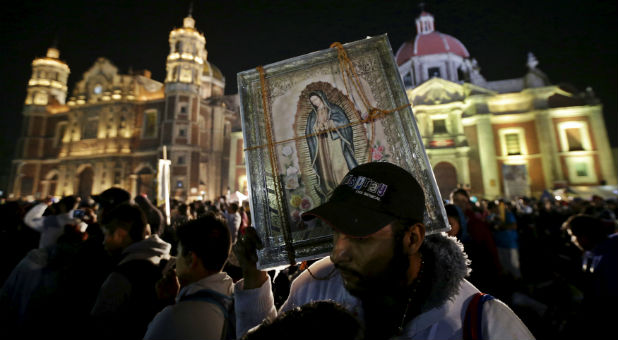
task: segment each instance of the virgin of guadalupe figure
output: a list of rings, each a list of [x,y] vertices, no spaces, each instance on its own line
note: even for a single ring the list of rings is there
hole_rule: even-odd
[[[350,122],[343,109],[339,106],[330,102],[322,90],[311,91],[308,97],[312,108],[307,117],[306,134],[311,166],[316,173],[318,186],[316,190],[323,201],[327,199],[335,188],[344,177],[347,172],[358,165],[354,155],[353,132]]]

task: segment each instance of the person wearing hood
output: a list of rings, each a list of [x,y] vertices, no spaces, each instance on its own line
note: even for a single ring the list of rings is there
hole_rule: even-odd
[[[229,310],[233,303],[232,297],[234,287],[232,278],[222,271],[231,249],[231,236],[223,217],[210,213],[199,218],[188,222],[178,227],[177,231],[178,241],[178,254],[176,258],[176,268],[156,287],[160,295],[175,297],[175,304],[166,307],[158,313],[149,325],[144,339],[217,339],[234,338],[235,330],[230,324],[230,318],[234,313]]]
[[[334,238],[331,255],[314,263],[292,282],[288,299],[280,308],[279,313],[316,301],[331,300],[341,304],[361,320],[367,339],[463,339],[469,336],[488,339],[533,339],[534,337],[523,323],[507,305],[500,301],[481,294],[477,288],[465,279],[469,272],[467,259],[460,242],[444,233],[425,234],[424,216],[426,207],[423,189],[409,172],[395,165],[384,162],[373,162],[360,165],[349,172],[327,202],[303,214],[303,220],[319,218],[333,228]],[[257,245],[255,229],[249,228],[234,247],[243,269],[243,279],[235,284],[237,335],[243,334],[267,318],[272,320],[277,314],[267,273],[257,269]],[[328,329],[323,334],[328,337]]]
[[[64,230],[65,225],[72,224],[77,222],[74,216],[74,212],[80,202],[78,197],[71,195],[62,198],[59,202],[52,204],[50,198],[36,205],[29,210],[24,217],[24,222],[26,225],[40,233],[39,248],[45,248],[54,245],[62,234]]]
[[[155,285],[162,277],[167,263],[171,263],[170,250],[172,245],[160,239],[158,235],[151,235],[149,226],[144,212],[134,203],[123,203],[106,213],[101,223],[104,234],[104,248],[118,263],[102,285],[95,303],[91,311],[96,332],[95,336],[106,338],[118,337],[127,338],[142,338],[148,324],[155,314],[163,308],[167,302],[158,300],[155,289]]]

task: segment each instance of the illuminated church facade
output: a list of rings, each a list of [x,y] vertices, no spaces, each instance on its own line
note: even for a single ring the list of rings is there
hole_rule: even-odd
[[[86,197],[114,186],[125,188],[133,195],[145,194],[152,198],[156,196],[158,161],[165,155],[171,162],[171,197],[186,200],[217,197],[230,191],[248,192],[237,96],[224,96],[225,80],[220,70],[208,62],[205,36],[195,28],[195,20],[190,15],[184,19],[183,27],[171,30],[169,37],[170,51],[167,57],[165,82],[152,80],[148,71],[121,73],[110,61],[99,58],[73,89],[73,95],[67,99],[69,66],[61,60],[57,48],[49,48],[46,57],[34,59],[23,112],[22,129],[12,164],[9,186],[9,197],[35,198],[73,194]],[[453,188],[466,187],[473,195],[490,198],[524,195],[538,197],[545,189],[580,186],[616,185],[617,176],[602,115],[602,106],[591,90],[580,92],[551,84],[532,54],[528,54],[528,71],[522,78],[488,81],[481,75],[479,66],[458,39],[435,30],[433,15],[423,11],[416,21],[417,36],[399,48],[395,56],[432,168],[444,199]]]
[[[582,92],[551,84],[546,76],[538,67],[538,62],[532,53],[528,54],[528,71],[522,78],[488,81],[481,75],[479,66],[461,42],[453,37],[435,30],[433,15],[423,11],[416,20],[417,36],[401,45],[395,56],[425,147],[443,198],[447,200],[450,190],[460,187],[468,189],[474,195],[490,199],[525,195],[539,197],[545,189],[583,186],[616,185],[617,175],[602,113],[602,105],[589,88]]]
[[[171,161],[170,176],[170,197],[185,200],[214,198],[231,190],[246,191],[244,159],[237,149],[242,153],[242,140],[239,136],[238,96],[224,96],[225,79],[219,69],[207,61],[206,39],[195,27],[195,21],[190,14],[183,20],[183,26],[172,30],[169,35],[170,51],[166,61],[166,77],[163,83],[152,79],[149,71],[121,73],[108,59],[99,58],[76,85],[71,96],[67,100],[67,81],[70,70],[68,65],[60,59],[60,52],[55,48],[48,49],[47,56],[32,61],[32,75],[29,81],[23,113],[22,130],[16,148],[16,156],[12,163],[9,194],[13,197],[38,198],[50,195],[58,197],[71,194],[87,197],[113,186],[124,188],[134,195],[145,194],[152,199],[156,198],[158,161],[165,156]]]

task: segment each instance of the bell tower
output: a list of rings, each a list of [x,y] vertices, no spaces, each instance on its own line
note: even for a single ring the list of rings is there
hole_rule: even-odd
[[[32,74],[28,84],[25,105],[37,105],[45,106],[56,102],[60,104],[65,104],[67,93],[67,83],[70,70],[67,64],[63,61],[59,59],[60,51],[54,46],[48,49],[45,57],[36,58],[32,63]]]
[[[165,81],[165,112],[162,124],[161,142],[159,152],[166,146],[171,163],[171,193],[173,197],[187,198],[193,191],[197,191],[197,178],[199,174],[200,154],[199,140],[200,136],[199,117],[201,113],[200,89],[202,85],[202,78],[206,61],[207,53],[205,46],[206,42],[204,35],[195,29],[195,22],[190,9],[188,15],[184,18],[182,27],[173,29],[169,35],[170,52],[167,58],[166,67],[167,74]]]
[[[178,91],[197,91],[200,84],[205,62],[207,57],[207,52],[205,47],[206,41],[204,35],[195,29],[195,23],[190,10],[188,16],[183,19],[183,27],[172,30],[169,36],[170,52],[167,58],[166,69],[167,73],[165,81],[166,87],[166,93]]]
[[[61,52],[54,46],[48,49],[46,56],[34,59],[32,63],[32,74],[27,86],[27,91],[22,119],[20,135],[15,146],[15,156],[12,163],[10,184],[12,187],[9,192],[12,196],[34,198],[47,194],[56,195],[54,182],[58,179],[53,177],[45,178],[44,176],[57,158],[57,153],[66,125],[66,113],[69,107],[65,104],[67,93],[67,83],[70,70],[67,64],[59,58]]]

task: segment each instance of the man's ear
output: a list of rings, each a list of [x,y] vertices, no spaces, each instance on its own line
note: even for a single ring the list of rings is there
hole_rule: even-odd
[[[113,234],[113,238],[118,241],[119,241],[122,246],[122,247],[126,247],[130,245],[133,242],[130,235],[129,236],[129,232],[126,228],[118,227],[114,230]]]
[[[195,268],[202,265],[202,260],[198,257],[194,251],[189,251],[188,257],[189,255],[191,263],[189,264],[191,268]]]
[[[128,230],[125,229],[120,227],[116,227],[113,233],[114,233],[114,236],[121,239],[125,239],[125,238],[129,237],[129,235]]]
[[[410,254],[416,254],[419,250],[424,240],[425,234],[425,227],[423,223],[418,222],[413,225],[406,231],[404,239],[404,249]]]

